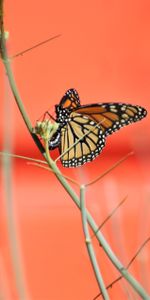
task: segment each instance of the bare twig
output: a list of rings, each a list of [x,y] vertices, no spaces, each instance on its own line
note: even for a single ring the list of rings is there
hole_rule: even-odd
[[[150,241],[150,237],[146,239],[139,248],[135,254],[131,259],[127,265],[126,269],[128,269],[139,254],[147,243]],[[124,276],[120,276],[118,277],[108,285],[107,286],[106,288],[108,289],[113,287],[112,286],[117,282],[120,281],[123,277]],[[93,300],[95,300],[99,297],[102,296],[102,293],[100,293],[94,297]],[[141,298],[144,299],[146,298]]]
[[[29,161],[28,164],[36,166],[51,172],[55,174],[60,175],[60,174],[55,172],[49,167],[44,166],[40,164],[32,162],[30,163]],[[66,179],[79,187],[81,185],[79,183],[70,177],[63,174],[60,176],[62,176]]]
[[[31,47],[20,52],[14,55],[10,56],[10,59],[13,59],[19,56],[21,56],[26,53],[42,45],[47,43],[48,42],[53,40],[61,36],[61,34],[57,34],[59,35],[56,35],[45,40],[41,42],[36,44]]]
[[[129,153],[122,158],[110,167],[110,168],[103,172],[103,173],[93,180],[86,184],[85,185],[86,187],[91,185],[95,183],[99,180],[103,178],[105,176],[111,171],[121,164],[123,162],[128,159],[128,157],[134,154],[133,150],[132,152]]]
[[[149,238],[147,238],[139,248],[135,254],[129,262],[127,266],[127,270],[129,268],[132,263],[141,251],[144,247],[150,240],[150,236]]]
[[[27,160],[27,164],[29,165],[33,165],[44,169],[49,171],[55,174],[57,174],[49,167],[50,166],[46,167],[41,164],[45,164],[48,165],[46,161],[33,158],[20,155],[8,153],[6,152],[0,152],[1,157],[2,156],[5,156],[17,158],[25,160]],[[77,185],[78,186],[80,186],[80,184],[72,178],[68,176],[62,174],[62,176],[71,182]]]
[[[126,201],[127,197],[128,196],[124,197],[122,201],[117,205],[107,217],[101,224],[98,228],[97,232],[96,232],[92,235],[92,239],[97,233],[104,225],[114,214],[122,204]]]
[[[33,158],[32,158],[25,156],[15,154],[11,153],[4,152],[0,152],[0,155],[3,156],[8,156],[12,157],[26,160],[35,162],[44,164],[48,164],[47,163],[45,160],[41,160]]]
[[[15,154],[8,153],[4,152],[0,152],[0,155],[5,156],[17,158],[27,160],[27,164],[29,165],[33,165],[44,169],[49,171],[55,174],[56,174],[49,166],[47,167],[40,164],[44,164],[48,165],[46,161],[37,159],[24,156]],[[77,185],[78,186],[80,186],[79,182],[76,181],[72,178],[68,176],[62,174],[62,176],[71,182]]]

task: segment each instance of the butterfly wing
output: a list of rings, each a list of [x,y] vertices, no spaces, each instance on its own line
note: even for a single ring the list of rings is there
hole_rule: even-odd
[[[134,122],[138,121],[145,117],[147,113],[145,109],[143,107],[131,105],[132,104],[116,103],[104,103],[100,104],[94,104],[81,106],[75,110],[76,112],[88,117],[96,123],[102,122],[100,126],[104,135],[106,136],[118,130],[122,127]]]
[[[105,138],[103,134],[100,126],[95,122],[87,117],[73,111],[70,115],[70,119],[67,123],[61,130],[61,141],[59,149],[60,151],[62,164],[66,167],[76,167],[82,165],[87,162],[93,160],[102,150],[105,145]]]
[[[118,130],[122,127],[134,122],[138,121],[145,117],[147,113],[145,109],[139,106],[135,106],[130,104],[120,103],[106,103],[83,105],[82,107],[80,104],[80,100],[77,91],[74,89],[69,89],[65,94],[60,101],[59,105],[56,105],[56,122],[60,123],[59,131],[50,143],[51,143],[50,147],[53,149],[58,146],[60,152],[60,156],[62,163],[65,167],[76,167],[82,165],[87,162],[92,160],[98,155],[99,155],[105,145],[105,137],[110,134]]]
[[[62,98],[59,104],[59,107],[62,109],[74,109],[79,106],[80,106],[80,101],[78,93],[75,89],[72,88],[72,89],[67,90],[63,97]]]

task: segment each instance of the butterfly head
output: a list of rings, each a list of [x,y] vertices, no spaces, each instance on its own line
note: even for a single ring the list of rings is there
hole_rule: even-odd
[[[71,109],[63,108],[59,105],[55,105],[56,118],[56,122],[61,123],[63,125],[65,125],[68,121],[69,116],[71,112]]]

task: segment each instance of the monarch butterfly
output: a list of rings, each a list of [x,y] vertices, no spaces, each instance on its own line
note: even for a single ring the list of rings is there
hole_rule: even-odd
[[[56,120],[59,124],[58,129],[49,142],[49,149],[52,150],[58,147],[61,155],[61,161],[64,167],[77,167],[93,160],[99,155],[105,145],[105,141],[107,136],[118,130],[122,127],[129,124],[140,120],[146,116],[147,112],[143,107],[122,103],[101,103],[84,105],[80,105],[79,95],[75,89],[69,89],[62,98],[59,105],[55,105]]]

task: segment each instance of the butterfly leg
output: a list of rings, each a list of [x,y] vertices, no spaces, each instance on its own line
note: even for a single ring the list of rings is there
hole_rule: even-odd
[[[48,112],[50,111],[46,111],[43,116],[42,121],[44,121],[45,120],[47,116],[53,120],[56,121],[56,119]]]

